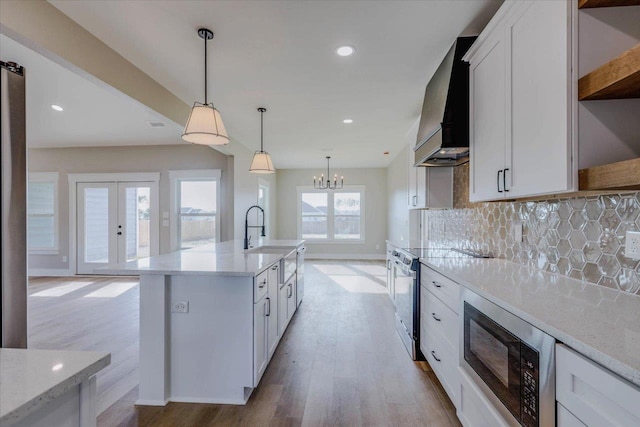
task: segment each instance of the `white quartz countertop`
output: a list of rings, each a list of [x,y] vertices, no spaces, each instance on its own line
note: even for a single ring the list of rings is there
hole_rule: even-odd
[[[11,425],[33,412],[48,402],[57,398],[73,387],[85,381],[110,363],[110,353],[70,351],[19,349],[0,349],[0,425],[5,426]]]
[[[257,242],[255,247],[245,251],[241,240],[236,240],[200,246],[192,249],[183,250],[128,262],[100,269],[108,273],[129,274],[198,275],[253,276],[260,273],[275,263],[292,250],[303,245],[305,240],[285,240],[263,239]],[[282,253],[256,253],[251,251],[261,248],[282,248]]]
[[[636,385],[640,387],[640,297],[612,289],[499,259],[433,258],[422,258],[421,262],[469,289],[500,306]]]

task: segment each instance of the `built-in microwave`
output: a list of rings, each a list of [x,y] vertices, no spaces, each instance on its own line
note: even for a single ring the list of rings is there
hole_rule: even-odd
[[[518,317],[471,291],[465,290],[463,294],[463,332],[461,336],[460,364],[510,425],[529,427],[543,427],[555,425],[555,339]]]

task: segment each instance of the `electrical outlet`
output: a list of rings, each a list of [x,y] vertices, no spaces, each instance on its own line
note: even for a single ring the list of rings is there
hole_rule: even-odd
[[[513,238],[515,242],[522,242],[523,240],[523,225],[521,222],[517,222],[513,224]]]
[[[188,313],[189,311],[189,302],[187,301],[180,301],[172,304],[172,307],[171,312],[176,313]]]
[[[625,256],[632,259],[639,260],[640,258],[640,232],[626,231]]]

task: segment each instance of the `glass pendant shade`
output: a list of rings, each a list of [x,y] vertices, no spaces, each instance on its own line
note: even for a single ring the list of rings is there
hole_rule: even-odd
[[[270,156],[269,153],[262,151],[256,151],[253,158],[249,171],[253,173],[268,174],[276,173]]]
[[[188,142],[196,144],[213,146],[220,145],[225,145],[230,142],[229,137],[222,121],[219,111],[210,104],[203,104],[195,102],[185,128],[182,139]]]

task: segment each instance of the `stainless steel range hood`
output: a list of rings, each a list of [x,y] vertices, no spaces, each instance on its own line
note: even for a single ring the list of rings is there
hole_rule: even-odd
[[[425,93],[415,152],[415,166],[456,166],[468,162],[469,142],[469,65],[461,59],[477,37],[459,37],[450,49],[428,84]]]

